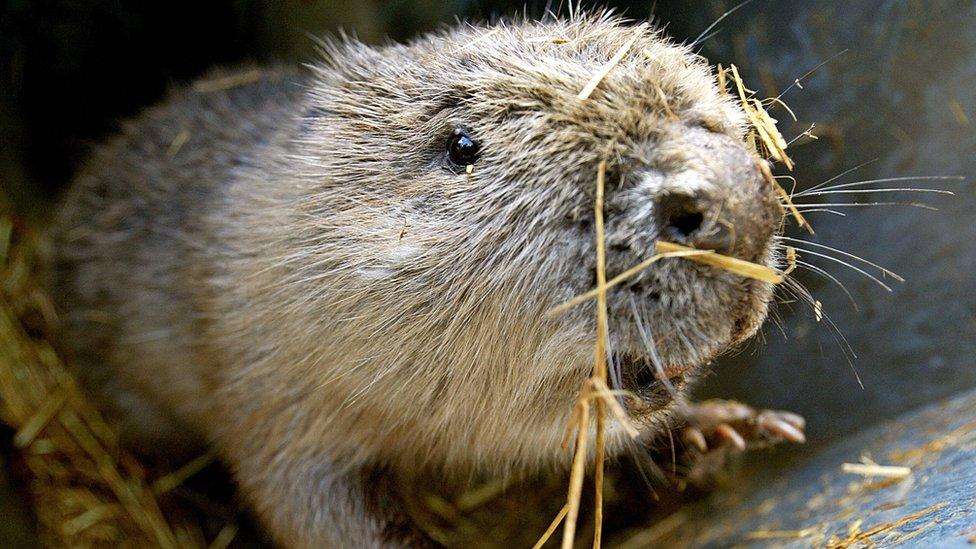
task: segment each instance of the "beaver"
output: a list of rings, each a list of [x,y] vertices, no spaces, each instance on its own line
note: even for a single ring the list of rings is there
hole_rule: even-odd
[[[783,210],[744,136],[747,122],[737,102],[721,90],[707,62],[652,27],[605,14],[577,14],[567,18],[458,26],[399,44],[372,47],[350,39],[324,43],[324,60],[303,70],[278,67],[217,74],[171,93],[165,101],[123,125],[118,136],[94,150],[65,199],[58,222],[55,293],[64,316],[64,337],[83,376],[131,446],[148,453],[177,453],[210,444],[230,467],[246,498],[277,542],[289,547],[418,545],[428,542],[404,514],[389,484],[396,474],[427,471],[462,480],[476,474],[510,475],[566,462],[560,445],[577,395],[592,366],[594,314],[584,305],[557,316],[546,312],[594,286],[593,199],[597,165],[605,160],[607,274],[611,277],[651,256],[659,238],[776,266]],[[673,258],[658,263],[609,293],[609,351],[613,385],[629,391],[628,410],[647,438],[674,425],[680,397],[714,357],[752,336],[766,316],[773,285]],[[579,90],[631,40],[632,46],[585,100]],[[631,442],[621,428],[609,425],[608,450],[617,453]],[[785,438],[803,426],[788,417],[776,423]],[[698,414],[728,421],[751,415],[734,412]]]

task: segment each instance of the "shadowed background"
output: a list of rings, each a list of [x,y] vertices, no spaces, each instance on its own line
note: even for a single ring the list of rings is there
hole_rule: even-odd
[[[739,399],[755,406],[791,409],[807,416],[812,446],[818,445],[976,385],[976,283],[976,231],[971,212],[976,211],[976,34],[976,4],[972,1],[844,0],[755,0],[724,19],[701,52],[713,62],[736,63],[760,96],[776,96],[807,71],[833,58],[783,97],[800,119],[794,123],[782,108],[772,110],[788,140],[814,124],[819,141],[801,140],[791,148],[799,188],[806,188],[867,161],[874,161],[838,182],[913,175],[961,175],[965,181],[909,182],[909,186],[941,187],[955,191],[955,197],[921,196],[939,212],[899,206],[841,209],[848,217],[811,213],[816,236],[792,234],[869,258],[906,277],[890,294],[849,268],[827,259],[800,255],[828,271],[844,284],[861,310],[855,311],[843,291],[824,278],[804,271],[798,275],[859,356],[849,364],[839,338],[801,302],[776,307],[783,329],[768,323],[762,340],[747,344],[737,356],[720,360],[700,395]],[[344,30],[366,41],[401,40],[456,20],[481,20],[512,13],[541,14],[546,2],[451,0],[289,0],[278,2],[249,0],[153,3],[105,0],[40,2],[4,0],[0,7],[0,188],[18,211],[44,218],[88,148],[112,132],[120,118],[131,116],[161,97],[166,87],[185,82],[218,64],[314,60],[313,36]],[[736,2],[657,0],[654,13],[677,40],[692,40]],[[0,540],[16,540],[23,522],[0,482]],[[604,1],[638,20],[650,16],[651,1]],[[810,447],[775,453],[778,460],[789,463],[809,454]],[[894,198],[877,192],[858,199],[869,202]],[[852,195],[836,195],[823,201],[848,202]]]

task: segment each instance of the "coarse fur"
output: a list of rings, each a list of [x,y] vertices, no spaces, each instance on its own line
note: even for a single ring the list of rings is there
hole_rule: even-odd
[[[461,478],[477,472],[505,475],[566,462],[561,442],[575,398],[592,365],[594,315],[589,304],[552,317],[547,310],[593,287],[593,194],[598,162],[606,158],[608,275],[612,276],[652,255],[656,238],[669,239],[667,203],[706,212],[696,242],[769,266],[782,211],[743,139],[745,118],[733,99],[721,92],[707,62],[645,25],[633,26],[608,14],[567,18],[459,27],[425,36],[407,44],[374,48],[352,41],[328,44],[324,61],[306,71],[263,69],[256,81],[221,89],[206,85],[182,89],[122,128],[121,135],[96,150],[80,173],[60,215],[57,284],[71,345],[88,382],[106,399],[133,444],[148,452],[210,443],[232,467],[244,493],[279,542],[294,547],[399,545],[420,540],[385,487],[391,472],[433,471]],[[679,390],[714,356],[753,334],[765,316],[772,286],[674,258],[658,263],[609,295],[610,346],[623,384],[644,398],[628,400],[635,421],[650,436],[667,426],[673,401],[657,382],[641,383],[654,351]],[[455,128],[465,128],[483,149],[471,172],[450,163],[444,146]],[[581,88],[637,32],[640,38],[586,100],[576,97]],[[624,448],[624,435],[611,426],[611,450]]]

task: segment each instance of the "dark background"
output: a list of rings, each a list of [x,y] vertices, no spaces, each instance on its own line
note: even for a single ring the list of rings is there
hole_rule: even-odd
[[[712,62],[739,64],[747,81],[765,97],[778,94],[809,69],[845,50],[784,97],[800,119],[794,124],[782,109],[773,110],[788,140],[815,122],[818,139],[791,147],[799,188],[808,187],[864,162],[875,160],[842,181],[913,175],[962,175],[965,181],[917,182],[913,185],[949,188],[955,197],[923,196],[938,212],[902,207],[851,208],[846,218],[812,213],[816,240],[884,264],[908,279],[888,294],[855,272],[828,260],[806,257],[841,279],[861,308],[854,312],[842,290],[814,274],[798,273],[859,356],[852,361],[865,386],[861,390],[841,349],[825,322],[816,322],[810,309],[798,303],[777,306],[782,331],[770,322],[760,339],[744,347],[738,356],[722,360],[700,394],[736,398],[755,405],[796,410],[807,417],[814,446],[976,385],[976,303],[974,277],[976,270],[976,95],[976,4],[971,0],[755,0],[727,18],[702,50]],[[44,218],[87,149],[112,131],[119,119],[133,115],[162,96],[167,87],[188,81],[214,65],[315,59],[311,36],[332,33],[341,27],[369,42],[404,39],[455,20],[481,20],[522,11],[538,16],[546,2],[398,0],[288,0],[280,2],[247,0],[145,2],[134,0],[3,0],[0,10],[0,188],[20,212]],[[654,14],[677,40],[691,40],[735,2],[657,0]],[[639,20],[650,16],[651,1],[607,2]],[[885,200],[891,195],[861,196],[862,201]]]

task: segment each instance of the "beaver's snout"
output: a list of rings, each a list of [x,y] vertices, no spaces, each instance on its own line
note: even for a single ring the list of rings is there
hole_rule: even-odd
[[[761,258],[782,218],[782,211],[773,188],[763,177],[755,158],[740,144],[724,136],[694,130],[666,141],[658,155],[655,171],[646,176],[645,183],[650,191],[658,238],[702,249],[709,249],[755,262]]]
[[[658,198],[655,210],[659,236],[661,239],[701,249],[714,250],[723,254],[736,256],[751,261],[756,261],[765,248],[779,216],[775,208],[770,208],[768,190],[762,189],[763,185],[744,185],[747,189],[737,190],[724,197],[720,186],[717,192],[698,192],[691,195],[680,192],[667,192]],[[753,197],[748,196],[749,187],[755,187]]]

